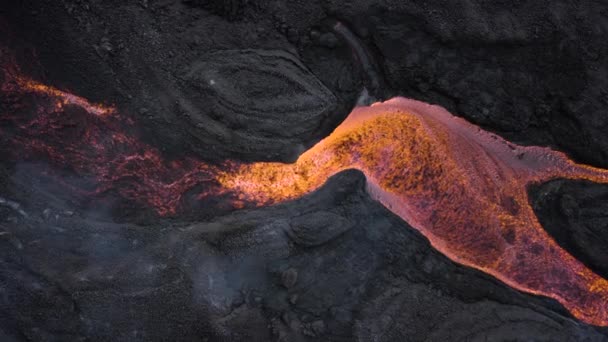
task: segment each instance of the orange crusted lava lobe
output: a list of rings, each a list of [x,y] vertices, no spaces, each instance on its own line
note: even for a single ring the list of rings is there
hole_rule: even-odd
[[[563,154],[546,148],[518,146],[450,114],[442,108],[411,100],[399,98],[356,110],[332,134],[307,151],[293,164],[271,163],[257,163],[242,165],[235,170],[220,173],[217,178],[224,188],[238,193],[240,199],[262,205],[296,198],[317,188],[331,175],[348,168],[357,168],[367,176],[369,194],[428,237],[433,246],[453,260],[493,275],[514,288],[556,299],[580,319],[595,325],[608,325],[608,281],[595,274],[558,246],[540,225],[529,203],[526,189],[529,184],[560,177],[608,183],[608,171],[573,163]]]

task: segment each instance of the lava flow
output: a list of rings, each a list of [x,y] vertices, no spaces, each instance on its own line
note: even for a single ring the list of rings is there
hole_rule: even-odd
[[[202,184],[211,189],[214,171],[213,166],[191,159],[165,161],[159,150],[141,142],[133,132],[129,132],[131,121],[120,116],[115,108],[99,104],[93,104],[82,98],[26,78],[7,72],[0,97],[0,150],[17,161],[49,161],[53,166],[72,171],[84,177],[93,178],[95,185],[84,189],[65,184],[80,194],[101,196],[106,193],[115,193],[126,199],[152,207],[162,216],[175,215],[184,194]]]
[[[168,161],[155,149],[126,133],[114,109],[104,111],[86,101],[55,89],[13,78],[4,83],[2,102],[16,96],[31,103],[8,106],[13,112],[0,114],[1,127],[10,127],[9,146],[20,158],[41,158],[96,179],[98,186],[92,193],[114,191],[126,198],[152,206],[162,215],[176,214],[185,193],[202,186],[207,188],[201,197],[232,194],[237,207],[245,203],[261,206],[297,198],[318,188],[332,175],[349,168],[359,169],[365,174],[370,195],[425,235],[436,249],[455,261],[490,274],[516,289],[556,299],[578,318],[593,325],[608,325],[608,281],[598,276],[556,244],[539,223],[529,203],[526,190],[528,185],[558,178],[581,179],[608,184],[608,171],[574,163],[562,153],[539,147],[527,147],[516,145],[450,114],[443,108],[408,99],[398,98],[355,110],[332,134],[301,155],[294,164],[264,162],[247,164],[230,161],[217,167],[196,160]]]

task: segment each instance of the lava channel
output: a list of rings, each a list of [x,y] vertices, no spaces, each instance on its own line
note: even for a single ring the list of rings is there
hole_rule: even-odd
[[[5,77],[1,101],[8,104],[0,115],[0,125],[8,151],[16,158],[41,158],[58,165],[95,178],[98,184],[94,194],[112,190],[124,197],[154,207],[160,215],[173,215],[179,212],[180,202],[185,193],[204,186],[200,198],[231,194],[235,208],[245,205],[264,206],[297,198],[317,189],[331,176],[345,169],[356,168],[365,174],[370,195],[427,237],[435,248],[454,261],[492,275],[515,289],[556,299],[581,321],[600,326],[608,326],[608,281],[597,275],[556,244],[539,223],[529,202],[527,191],[529,185],[559,178],[586,180],[608,184],[608,170],[573,163],[565,154],[540,147],[524,147],[509,142],[449,113],[444,108],[409,99],[399,98],[355,109],[333,133],[305,152],[292,164],[271,162],[245,163],[226,161],[223,165],[213,166],[193,158],[179,161],[169,161],[156,149],[128,134],[114,109],[92,104],[80,97],[19,77]]]

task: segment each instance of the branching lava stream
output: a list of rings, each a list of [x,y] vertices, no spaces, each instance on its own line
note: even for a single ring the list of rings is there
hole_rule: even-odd
[[[2,151],[17,159],[42,159],[95,179],[98,184],[91,194],[113,191],[128,199],[154,207],[161,216],[178,214],[182,197],[186,192],[201,186],[205,189],[199,197],[233,194],[235,208],[245,204],[261,206],[297,198],[318,188],[332,175],[349,168],[359,169],[365,174],[370,195],[426,236],[435,248],[456,262],[488,273],[516,289],[556,299],[578,318],[593,325],[608,325],[608,281],[597,275],[557,245],[540,225],[529,203],[526,190],[528,185],[558,178],[581,179],[608,184],[608,171],[574,163],[563,154],[546,148],[518,146],[450,114],[443,108],[408,99],[399,98],[357,109],[329,136],[304,153],[292,164],[265,162],[246,164],[230,160],[216,167],[194,159],[176,161],[166,160],[158,150],[142,142],[125,130],[125,123],[113,108],[95,105],[81,98],[21,77],[7,74],[2,89],[2,103],[9,103],[0,114],[0,131],[4,137]]]

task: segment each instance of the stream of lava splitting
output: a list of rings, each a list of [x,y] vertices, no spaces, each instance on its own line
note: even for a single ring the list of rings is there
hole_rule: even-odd
[[[557,178],[581,179],[608,184],[608,171],[574,163],[563,154],[546,148],[518,146],[452,115],[442,108],[413,100],[399,98],[355,109],[333,133],[305,152],[292,164],[271,162],[243,163],[229,161],[216,166],[194,159],[168,160],[155,148],[142,142],[129,132],[129,124],[114,108],[93,104],[82,98],[20,76],[6,75],[2,87],[0,129],[3,136],[3,151],[17,160],[44,160],[55,166],[95,179],[95,188],[87,190],[92,196],[111,191],[129,200],[153,207],[161,215],[176,215],[179,211],[182,198],[187,192],[198,191],[201,198],[230,194],[235,208],[243,205],[264,206],[297,198],[318,189],[330,176],[349,168],[359,169],[365,174],[370,195],[427,237],[434,247],[454,261],[490,274],[516,289],[556,299],[578,318],[593,325],[608,325],[608,281],[597,275],[556,244],[539,223],[528,201],[526,186]]]

